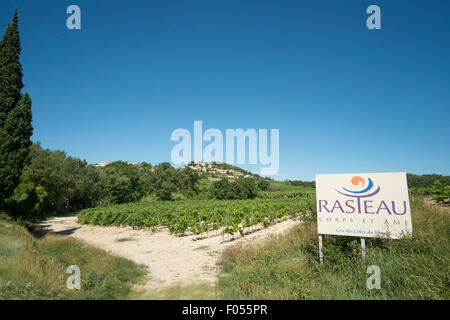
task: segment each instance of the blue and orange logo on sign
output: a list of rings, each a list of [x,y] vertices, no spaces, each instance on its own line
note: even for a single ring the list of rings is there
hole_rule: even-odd
[[[356,191],[352,190],[342,187],[342,189],[351,194],[347,194],[338,190],[335,190],[339,193],[346,196],[355,197],[369,197],[379,193],[380,189],[379,185],[378,187],[375,191],[371,190],[374,188],[374,184],[371,178],[366,179],[368,180],[367,182],[360,176],[354,176],[351,180],[351,184],[354,186],[361,186],[359,187],[367,186],[362,190],[358,190]],[[365,194],[368,193],[370,194]]]

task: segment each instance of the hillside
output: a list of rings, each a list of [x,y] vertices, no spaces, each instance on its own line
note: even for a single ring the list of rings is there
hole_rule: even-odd
[[[226,163],[214,162],[190,162],[188,165],[180,167],[180,169],[189,168],[194,170],[205,177],[211,180],[218,180],[222,178],[235,179],[240,177],[249,178],[257,178],[264,179],[257,174],[252,173],[239,167],[231,165]]]

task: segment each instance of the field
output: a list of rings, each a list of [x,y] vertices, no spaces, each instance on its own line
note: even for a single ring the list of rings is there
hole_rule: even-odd
[[[294,228],[284,235],[268,239],[262,243],[230,247],[223,253],[221,262],[222,270],[217,287],[221,297],[227,299],[450,299],[450,276],[448,270],[450,255],[449,237],[450,233],[450,213],[447,207],[431,205],[429,199],[421,197],[412,197],[411,203],[414,231],[412,236],[399,240],[367,239],[367,257],[362,260],[358,238],[325,236],[324,245],[325,260],[323,265],[318,264],[317,226],[315,222],[304,223]],[[381,270],[381,290],[368,290],[366,286],[367,275],[366,270],[369,265],[378,265]]]
[[[123,257],[140,264],[147,266],[149,272],[145,284],[136,288],[136,293],[132,296],[142,299],[155,297],[174,296],[173,289],[180,288],[174,291],[182,294],[179,298],[191,299],[198,298],[215,298],[215,285],[219,269],[217,264],[224,249],[239,243],[259,242],[269,235],[284,233],[301,222],[287,219],[266,228],[256,228],[241,238],[239,231],[233,236],[222,237],[219,235],[200,238],[193,234],[178,237],[170,234],[167,229],[154,233],[145,228],[135,229],[128,227],[81,225],[77,222],[77,217],[73,215],[63,217],[56,217],[45,221],[42,225],[51,232],[88,242],[106,251],[111,254]],[[188,288],[192,289],[200,285],[205,289],[201,297],[197,293],[191,297]]]
[[[136,202],[84,209],[77,214],[49,219],[41,223],[46,229],[63,237],[48,235],[36,238],[17,224],[5,221],[0,224],[1,255],[7,257],[0,264],[0,298],[34,299],[270,299],[448,299],[450,283],[448,272],[450,223],[448,206],[444,203],[436,203],[435,189],[428,187],[427,197],[412,188],[411,206],[414,229],[413,236],[400,240],[367,239],[367,257],[362,261],[359,241],[355,238],[325,236],[324,246],[325,264],[320,266],[318,259],[315,188],[271,180],[267,190],[259,192],[256,199],[238,200],[213,200],[208,198],[208,187],[213,182],[202,178],[198,196],[190,199],[180,196],[180,200],[162,201],[150,196]],[[79,265],[83,271],[81,291],[67,290],[65,268],[72,264]],[[382,289],[371,291],[366,288],[367,268],[370,264],[380,266],[382,273]]]
[[[185,237],[174,237],[164,227],[154,235],[144,227],[157,214],[162,225],[175,221],[187,209],[186,216],[197,222],[199,213],[203,223],[209,215],[201,216],[214,207],[221,207],[221,214],[239,217],[231,220],[241,224],[252,213],[283,209],[304,212],[311,200],[307,197],[294,199],[234,201],[206,201],[146,202],[84,211],[80,219],[104,219],[105,213],[107,217],[102,226],[78,225],[76,216],[58,217],[42,222],[64,237],[32,235],[24,228],[10,221],[0,220],[0,253],[3,259],[0,263],[0,299],[121,299],[128,298],[149,299],[301,299],[449,299],[450,278],[448,271],[449,259],[450,209],[425,197],[413,196],[411,202],[414,231],[412,236],[401,240],[367,239],[367,256],[362,260],[358,238],[326,236],[324,242],[325,261],[323,265],[318,264],[317,226],[311,216],[296,215],[303,223],[286,220],[257,232],[250,232],[246,237],[237,237],[230,241],[222,241],[221,237],[195,237],[195,223],[185,232]],[[66,267],[74,263],[83,270],[81,291],[69,290],[65,287]],[[381,270],[381,289],[370,291],[366,287],[368,265],[378,265]],[[126,217],[134,213],[134,228],[119,226],[127,223]],[[261,214],[263,221],[275,222],[269,214]],[[150,269],[149,278],[144,278],[146,265]],[[88,241],[100,248],[95,248],[78,239]],[[281,214],[275,219],[283,220]]]
[[[83,210],[78,217],[78,221],[83,224],[125,226],[130,226],[136,228],[148,227],[154,230],[158,228],[167,227],[171,233],[182,235],[189,233],[202,236],[207,235],[211,232],[216,233],[220,231],[222,235],[239,232],[243,234],[252,228],[258,225],[268,226],[288,216],[295,216],[307,208],[314,211],[315,205],[314,197],[310,195],[304,195],[303,197],[290,199],[221,200],[194,200],[172,201],[154,201],[119,205],[108,207],[101,207]]]

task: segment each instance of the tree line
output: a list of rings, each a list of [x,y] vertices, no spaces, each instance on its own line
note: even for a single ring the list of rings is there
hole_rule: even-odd
[[[408,188],[412,189],[419,188],[425,188],[430,191],[434,188],[436,188],[436,185],[450,186],[450,176],[446,176],[435,174],[429,174],[421,175],[411,174],[407,173],[407,180]],[[291,185],[315,188],[315,183],[314,181],[288,180],[287,179],[287,183]]]
[[[407,174],[408,187],[411,188],[432,188],[436,181],[438,181],[444,185],[450,185],[450,176],[446,176],[435,174],[416,175],[414,174]]]
[[[145,162],[138,165],[134,165],[121,161],[114,162],[104,167],[96,167],[88,164],[83,160],[68,156],[65,152],[56,150],[43,149],[39,143],[35,143],[31,147],[18,185],[14,190],[13,194],[4,201],[4,207],[15,215],[27,216],[76,211],[85,208],[138,201],[147,196],[151,196],[161,200],[172,200],[172,193],[177,192],[187,197],[192,197],[198,193],[198,184],[199,176],[196,171],[190,168],[176,169],[166,162],[153,166]]]
[[[198,172],[189,167],[175,169],[170,163],[166,162],[154,166],[145,162],[135,165],[120,161],[113,162],[104,167],[89,166],[86,161],[68,156],[64,151],[44,149],[40,143],[34,143],[31,147],[18,184],[10,197],[6,198],[3,204],[4,209],[16,216],[27,217],[40,217],[51,214],[69,212],[92,207],[134,202],[147,198],[154,200],[168,200],[201,198],[212,199],[255,199],[259,190],[266,190],[269,186],[269,182],[263,179],[247,178],[240,177],[231,182],[225,179],[214,182],[206,190],[199,185],[200,176]]]

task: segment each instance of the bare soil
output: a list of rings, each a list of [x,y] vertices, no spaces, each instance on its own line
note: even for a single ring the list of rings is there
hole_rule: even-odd
[[[130,227],[108,227],[85,225],[78,224],[76,216],[50,218],[40,225],[47,230],[57,235],[73,237],[105,250],[112,254],[126,258],[147,267],[149,274],[149,279],[142,289],[164,290],[176,286],[191,286],[200,283],[214,285],[218,275],[218,268],[217,263],[224,249],[235,244],[259,241],[269,235],[281,234],[300,222],[291,219],[287,219],[267,228],[261,228],[242,237],[238,233],[234,237],[208,234],[210,236],[200,239],[195,235],[179,236],[170,235],[168,231],[164,230],[154,233],[146,229],[135,230]]]

